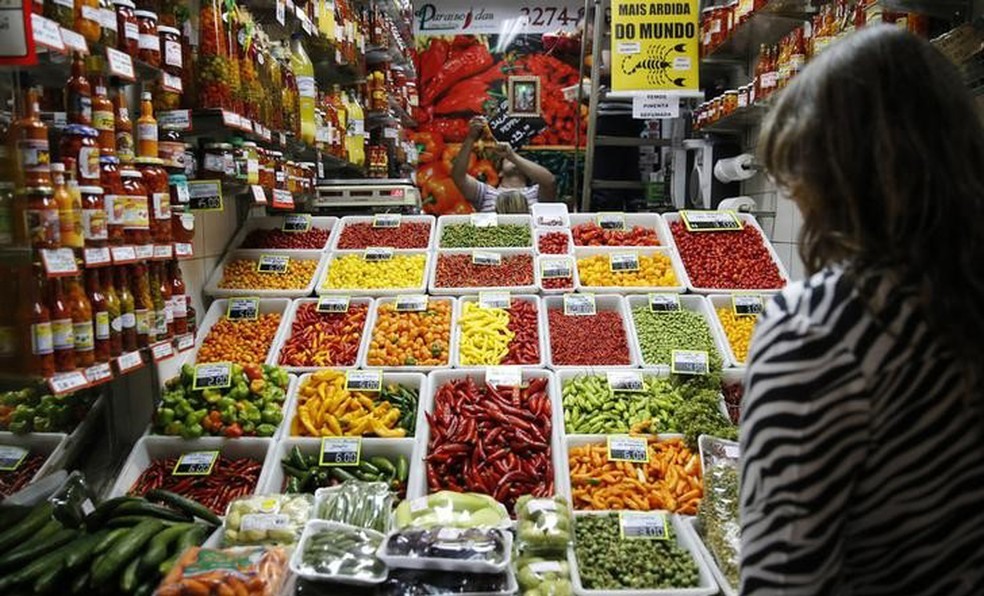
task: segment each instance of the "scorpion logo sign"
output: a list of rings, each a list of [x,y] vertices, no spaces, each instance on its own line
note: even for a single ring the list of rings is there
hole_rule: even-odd
[[[629,60],[622,60],[622,68],[625,75],[631,75],[640,69],[646,69],[646,79],[649,84],[671,84],[681,87],[686,86],[685,77],[671,78],[666,72],[673,68],[673,64],[670,60],[671,55],[675,53],[681,54],[686,52],[685,44],[678,44],[674,46],[655,45],[649,47],[646,58],[641,59],[629,69]]]

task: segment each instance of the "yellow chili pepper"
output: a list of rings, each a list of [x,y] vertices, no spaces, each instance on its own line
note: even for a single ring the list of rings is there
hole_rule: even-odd
[[[747,358],[750,340],[756,324],[758,320],[758,316],[741,316],[735,315],[732,307],[720,307],[716,309],[717,315],[722,325],[738,364],[744,363]]]
[[[483,308],[474,302],[465,302],[463,307],[461,316],[458,321],[461,331],[459,351],[462,365],[498,365],[508,354],[508,346],[516,334],[509,329],[509,314],[505,309],[493,308]]]

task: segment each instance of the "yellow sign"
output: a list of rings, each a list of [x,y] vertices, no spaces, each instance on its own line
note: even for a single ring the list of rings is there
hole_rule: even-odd
[[[635,2],[624,0],[612,0],[612,91],[695,91],[699,89],[699,59],[698,38],[699,0],[690,0]]]

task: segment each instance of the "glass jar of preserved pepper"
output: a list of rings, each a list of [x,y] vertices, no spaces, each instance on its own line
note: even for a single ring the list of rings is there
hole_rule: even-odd
[[[14,211],[14,238],[16,243],[42,249],[58,248],[60,244],[60,222],[58,205],[54,198],[54,191],[52,187],[29,187],[15,190]]]
[[[235,164],[232,144],[227,143],[206,143],[204,148],[198,174],[198,179],[209,180],[224,180],[233,181],[235,177]]]
[[[198,91],[198,108],[209,108],[233,109],[232,84],[232,69],[230,65],[226,24],[222,16],[222,8],[220,0],[202,0],[199,15],[199,42],[196,66],[196,80]]]
[[[65,164],[67,172],[74,172],[80,185],[98,185],[100,177],[99,168],[100,149],[97,141],[98,133],[96,129],[88,126],[70,124],[65,127],[59,147],[60,161]]]
[[[115,8],[111,0],[99,0],[100,20],[100,35],[99,42],[106,47],[116,47],[118,42],[118,23],[115,13]]]
[[[187,212],[181,212],[173,209],[172,214],[171,228],[172,240],[177,243],[192,243],[194,235],[194,214]]]
[[[188,203],[190,199],[189,193],[187,176],[182,173],[173,173],[168,175],[168,179],[170,198],[173,213],[175,207],[176,208]]]
[[[142,348],[156,340],[156,328],[154,324],[154,307],[149,278],[146,265],[141,262],[131,266],[132,270],[132,291],[134,302],[134,311],[136,322],[137,345]]]
[[[75,8],[74,30],[82,35],[90,43],[98,43],[101,35],[101,28],[102,14],[99,5],[99,0],[75,0]]]
[[[158,31],[160,39],[160,45],[162,56],[162,70],[176,76],[180,76],[183,64],[183,60],[181,38],[181,34],[179,30],[173,27],[165,26],[159,26]]]
[[[150,199],[149,205],[150,221],[150,236],[155,244],[169,244],[171,240],[171,214],[170,197],[167,173],[162,166],[164,161],[159,158],[143,158],[137,157],[136,162],[142,176],[142,181]]]
[[[103,195],[103,188],[98,186],[79,186],[82,199],[82,210],[81,214],[83,235],[86,248],[105,247],[108,243],[108,235],[107,218]]]
[[[158,146],[158,155],[163,161],[164,167],[170,170],[183,172],[185,167],[185,144],[182,132],[175,127],[166,125],[161,127],[160,132]]]
[[[138,170],[124,167],[120,173],[122,180],[123,193],[119,198],[123,205],[124,237],[126,244],[141,245],[150,244],[150,223],[148,201],[148,192],[142,181],[142,175]]]
[[[147,64],[154,67],[160,67],[161,62],[160,41],[158,31],[157,18],[157,14],[153,12],[141,10],[137,10],[134,14],[136,15],[139,30],[138,53],[138,58]]]
[[[75,15],[75,4],[74,0],[50,0],[44,3],[43,10],[43,16],[54,21],[59,25],[68,29],[72,29],[74,25]]]
[[[100,160],[100,183],[104,191],[103,200],[106,213],[107,231],[107,243],[114,246],[123,245],[125,236],[124,227],[124,202],[120,196],[125,194],[119,169],[119,159],[112,156],[102,156]]]
[[[116,10],[118,34],[117,39],[117,49],[129,55],[133,59],[138,58],[139,46],[139,27],[135,13],[135,6],[133,0],[113,0]]]

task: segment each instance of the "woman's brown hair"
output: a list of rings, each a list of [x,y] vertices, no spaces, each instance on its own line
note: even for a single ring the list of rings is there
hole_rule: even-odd
[[[892,26],[865,28],[829,48],[806,67],[783,92],[763,127],[759,143],[761,159],[780,188],[794,199],[804,216],[800,239],[802,261],[811,273],[835,263],[845,263],[860,276],[884,270],[917,292],[930,322],[942,333],[948,348],[976,367],[984,355],[984,125],[956,67],[926,41]]]

